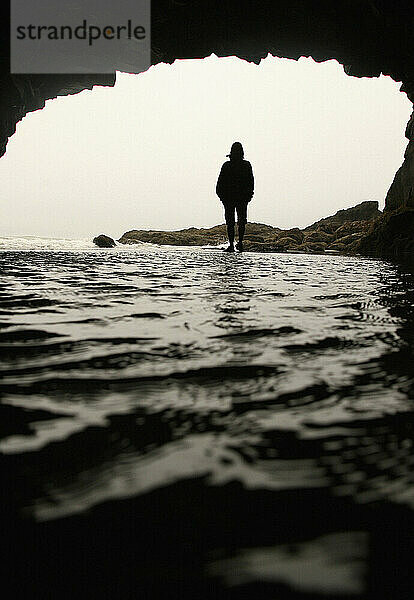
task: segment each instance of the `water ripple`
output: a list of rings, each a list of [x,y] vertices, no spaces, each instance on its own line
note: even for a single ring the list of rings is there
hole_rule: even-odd
[[[110,502],[142,501],[153,493],[168,515],[162,490],[192,488],[193,498],[184,492],[180,501],[200,528],[195,543],[206,544],[208,577],[221,580],[229,588],[248,585],[257,577],[281,582],[303,591],[294,574],[313,547],[320,560],[314,568],[324,573],[331,543],[350,529],[346,571],[336,570],[328,587],[331,592],[363,594],[363,580],[352,564],[352,545],[377,531],[364,507],[379,505],[414,508],[413,410],[414,280],[410,269],[368,259],[277,254],[246,254],[231,256],[196,248],[158,248],[148,245],[104,251],[92,248],[52,250],[49,244],[39,251],[3,251],[0,255],[0,343],[1,357],[0,449],[3,454],[4,485],[15,507],[40,523],[67,518]],[[241,509],[260,514],[265,527],[241,526]],[[224,526],[216,506],[218,496],[228,502],[228,525]],[[206,507],[205,522],[194,511],[193,503],[199,493]],[[282,530],[270,516],[276,508],[283,513],[287,530]],[[303,589],[321,591],[309,571]],[[299,507],[307,519],[300,531],[295,523]],[[285,544],[298,542],[297,554],[291,556]],[[209,526],[216,532],[217,540],[210,541]],[[234,578],[234,565],[240,565],[239,576]],[[317,512],[317,505],[324,505],[324,515]]]

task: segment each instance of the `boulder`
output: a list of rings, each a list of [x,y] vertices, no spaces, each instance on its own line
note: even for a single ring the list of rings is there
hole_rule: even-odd
[[[101,248],[111,248],[116,246],[116,242],[110,237],[103,234],[101,234],[94,238],[93,241],[94,244]]]

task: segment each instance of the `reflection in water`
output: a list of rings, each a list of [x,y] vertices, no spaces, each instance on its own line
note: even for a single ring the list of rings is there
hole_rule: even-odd
[[[31,252],[6,251],[1,254],[0,323],[1,370],[0,439],[4,503],[3,522],[4,540],[15,540],[7,552],[20,589],[54,590],[134,597],[289,598],[329,594],[333,597],[377,597],[390,589],[388,597],[405,598],[412,584],[411,575],[400,576],[412,551],[411,532],[414,506],[413,385],[414,280],[411,269],[369,259],[278,254],[225,255],[212,249],[155,248],[145,245],[111,251],[50,249]]]

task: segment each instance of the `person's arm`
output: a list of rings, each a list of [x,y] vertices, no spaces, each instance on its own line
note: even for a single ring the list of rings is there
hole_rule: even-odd
[[[224,164],[223,164],[220,171],[216,186],[216,192],[217,196],[221,199],[223,195],[224,189],[223,183],[224,181],[224,177],[223,172],[224,174]]]
[[[249,194],[250,200],[253,196],[254,192],[254,177],[252,167],[250,162],[248,163],[249,167],[248,171],[249,175],[249,182],[248,184]]]

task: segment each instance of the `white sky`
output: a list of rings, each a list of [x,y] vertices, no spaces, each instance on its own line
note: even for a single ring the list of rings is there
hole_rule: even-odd
[[[97,87],[79,94],[47,101],[45,109],[28,114],[18,126],[0,163],[1,192],[0,235],[41,235],[55,237],[85,237],[105,233],[117,238],[125,231],[135,228],[172,229],[193,226],[210,226],[223,222],[222,207],[215,193],[215,183],[222,163],[233,141],[241,141],[255,173],[256,187],[248,219],[285,228],[308,225],[318,219],[366,200],[379,200],[380,208],[396,171],[401,164],[407,141],[403,134],[412,108],[404,93],[398,92],[399,84],[384,75],[377,79],[347,77],[336,60],[319,64],[305,57],[297,61],[269,57],[257,65],[232,57],[220,59],[213,55],[207,59],[177,61],[172,65],[158,65],[139,75],[118,74],[115,88]]]

